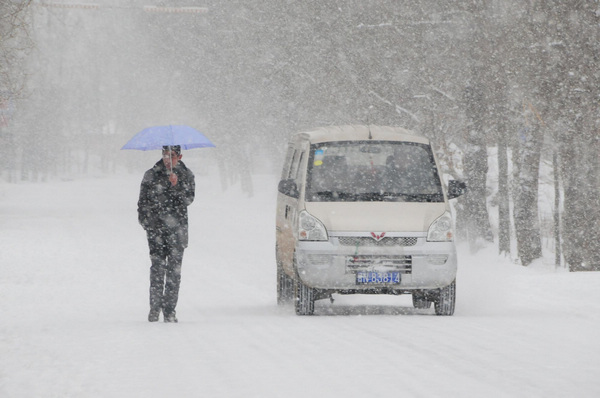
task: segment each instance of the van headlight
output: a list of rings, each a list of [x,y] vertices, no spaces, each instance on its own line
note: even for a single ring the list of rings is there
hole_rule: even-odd
[[[429,228],[427,236],[427,241],[434,242],[448,242],[453,241],[453,236],[452,219],[450,213],[446,211],[445,213],[434,221]]]
[[[326,230],[324,226],[321,221],[316,218],[303,209],[299,214],[299,231],[298,235],[300,240],[305,241],[324,241],[328,240],[328,235]]]

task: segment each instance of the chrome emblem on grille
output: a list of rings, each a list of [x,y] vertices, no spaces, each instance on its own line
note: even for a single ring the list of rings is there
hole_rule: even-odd
[[[374,233],[376,232],[371,232],[371,236],[377,241],[379,241],[384,238],[385,234],[385,232],[381,232],[380,234]]]

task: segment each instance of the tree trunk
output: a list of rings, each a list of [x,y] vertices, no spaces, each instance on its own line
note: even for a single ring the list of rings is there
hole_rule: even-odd
[[[487,173],[488,169],[487,158],[487,151],[484,133],[484,119],[487,112],[485,85],[477,83],[475,84],[466,89],[464,98],[466,107],[465,112],[469,121],[466,149],[464,153],[464,167],[468,188],[468,192],[465,198],[466,211],[468,219],[467,226],[468,239],[471,252],[477,251],[477,239],[482,238],[493,243],[493,237],[487,207]],[[480,79],[480,74],[474,69],[473,78],[476,83]]]
[[[464,161],[468,187],[468,193],[466,196],[466,209],[468,216],[467,228],[469,241],[471,252],[475,252],[478,249],[476,243],[478,238],[483,238],[488,241],[493,241],[486,201],[487,197],[486,192],[487,171],[488,171],[486,146],[471,143],[465,153]],[[472,135],[477,133],[472,132]]]
[[[538,190],[539,170],[542,142],[542,130],[535,124],[529,131],[521,136],[524,140],[521,145],[520,152],[520,166],[517,183],[518,189],[516,193],[514,211],[515,225],[519,258],[523,266],[527,266],[534,260],[542,257],[542,250],[540,228],[538,214]]]
[[[600,227],[600,218],[598,211],[600,190],[598,186],[598,178],[600,166],[598,160],[598,152],[600,145],[592,133],[581,132],[580,128],[584,129],[584,125],[578,125],[576,138],[564,143],[563,152],[568,159],[560,159],[563,173],[564,196],[563,235],[563,246],[565,262],[569,265],[569,271],[600,270]]]
[[[561,259],[562,255],[561,251],[560,216],[560,196],[559,175],[559,171],[558,150],[554,148],[553,159],[554,185],[554,193],[555,197],[554,204],[554,224],[555,258],[555,267],[559,268],[561,264]]]
[[[563,153],[561,157],[561,161],[563,173],[564,197],[564,211],[563,220],[564,232],[563,236],[564,240],[564,248],[563,246],[565,260],[569,267],[569,271],[577,271],[582,267],[583,261],[582,251],[585,235],[582,224],[585,216],[584,204],[580,202],[582,193],[579,185],[577,176],[579,167],[575,158],[575,152],[573,149],[563,148]],[[572,158],[572,161],[567,160]]]
[[[507,146],[503,138],[500,138],[498,145],[498,168],[499,172],[498,181],[498,205],[499,225],[498,229],[499,249],[499,254],[510,255],[510,219],[508,185],[508,169]]]

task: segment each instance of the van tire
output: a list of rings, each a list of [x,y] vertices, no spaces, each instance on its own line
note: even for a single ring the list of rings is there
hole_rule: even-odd
[[[295,309],[297,315],[313,315],[314,311],[315,289],[311,288],[307,286],[298,278],[295,282]]]
[[[292,302],[294,295],[294,283],[293,279],[288,276],[285,272],[280,262],[278,260],[277,265],[277,304],[281,306],[284,305],[289,304]]]
[[[443,316],[449,316],[453,315],[455,307],[456,289],[456,284],[454,280],[451,284],[443,288],[439,289],[439,293],[434,302],[435,311],[436,315]]]

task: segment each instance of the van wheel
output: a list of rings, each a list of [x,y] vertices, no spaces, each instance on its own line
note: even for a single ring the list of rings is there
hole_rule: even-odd
[[[293,279],[288,276],[285,272],[280,262],[277,262],[277,305],[283,305],[290,304],[294,296],[294,292]]]
[[[312,315],[314,312],[315,289],[308,287],[298,278],[295,282],[295,309],[297,315]]]
[[[447,316],[453,315],[455,307],[456,289],[456,284],[454,280],[450,285],[440,289],[438,296],[435,300],[435,311],[436,315]]]
[[[412,299],[414,308],[419,309],[427,309],[431,307],[432,301],[428,300],[428,296],[423,292],[419,292],[417,293],[412,293]]]

